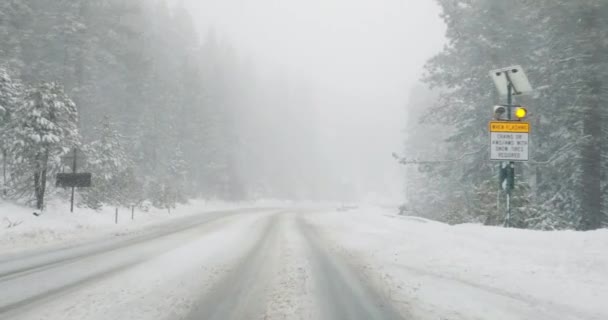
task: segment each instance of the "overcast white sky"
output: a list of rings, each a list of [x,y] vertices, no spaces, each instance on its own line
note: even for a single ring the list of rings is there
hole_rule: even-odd
[[[420,76],[424,62],[440,50],[444,43],[445,26],[439,17],[440,11],[434,0],[184,0],[185,5],[190,9],[202,32],[211,26],[219,34],[229,39],[240,51],[252,56],[257,68],[280,69],[295,77],[310,81],[319,89],[315,98],[322,117],[325,148],[333,162],[331,166],[364,193],[378,193],[394,199],[400,195],[402,182],[398,166],[391,157],[392,151],[401,151],[402,131],[405,121],[405,107],[410,89]]]

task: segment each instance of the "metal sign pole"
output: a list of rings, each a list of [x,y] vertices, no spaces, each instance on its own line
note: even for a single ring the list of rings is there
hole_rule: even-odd
[[[72,173],[76,173],[77,167],[77,150],[75,147],[73,153],[73,158]],[[70,210],[73,214],[74,208],[74,200],[75,188],[76,187],[72,186],[71,191],[71,205]]]
[[[505,225],[507,228],[511,226],[511,221],[510,223],[511,215],[511,187],[510,183],[507,183],[506,191],[507,195],[506,200],[507,215]],[[508,120],[511,121],[512,119],[512,112],[511,108],[512,102],[512,92],[513,88],[510,80],[507,73],[508,85],[507,83],[508,89],[507,88],[508,96],[507,94],[508,105],[507,110]],[[514,179],[514,177],[510,177],[511,174],[514,174],[514,171],[510,169],[513,167],[513,162],[510,162],[508,166],[509,170],[507,170],[507,181],[510,181],[510,179]]]

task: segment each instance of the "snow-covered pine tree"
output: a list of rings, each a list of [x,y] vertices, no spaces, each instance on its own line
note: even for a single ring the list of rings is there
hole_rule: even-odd
[[[12,0],[0,1],[0,44],[0,60],[4,66],[14,72],[19,72],[24,67],[23,58],[23,44],[25,37],[31,32],[32,11],[30,7],[30,1]]]
[[[0,126],[3,127],[6,125],[11,113],[16,106],[20,92],[20,88],[18,84],[14,81],[5,68],[0,67],[0,120],[1,118]]]
[[[479,209],[496,211],[496,200],[498,188],[480,189],[479,187],[496,185],[498,164],[488,161],[487,140],[487,123],[491,117],[491,106],[501,102],[488,75],[489,70],[517,63],[525,64],[527,60],[524,54],[528,39],[524,24],[519,21],[516,14],[506,16],[502,13],[512,9],[508,3],[489,0],[463,1],[438,0],[443,12],[442,16],[448,27],[447,33],[448,43],[444,51],[429,60],[426,66],[426,73],[423,79],[431,88],[435,88],[442,94],[434,105],[423,112],[422,121],[427,124],[442,124],[453,129],[445,140],[448,158],[458,158],[464,154],[472,154],[457,161],[442,163],[427,171],[428,181],[436,181],[445,195],[462,194],[457,198],[446,196],[441,207],[455,207],[453,201],[460,201],[457,207],[466,210],[467,214],[459,213],[463,223],[477,219]],[[484,219],[484,222],[502,224],[502,219]],[[510,47],[518,47],[518,50],[509,50]],[[475,196],[468,190],[475,190]],[[511,26],[505,31],[504,25]]]
[[[116,188],[120,191],[117,201],[122,205],[128,207],[136,207],[141,206],[145,199],[143,191],[143,183],[141,179],[135,171],[134,167],[129,167],[124,170],[120,179],[118,179]]]
[[[77,110],[75,104],[65,93],[62,86],[52,83],[44,83],[36,87],[26,90],[22,103],[16,108],[9,124],[7,135],[12,143],[9,152],[14,164],[11,174],[12,187],[17,191],[26,192],[33,187],[37,209],[43,210],[48,177],[60,167],[60,157],[79,144],[79,134],[77,126]]]
[[[184,159],[184,154],[180,145],[179,142],[176,146],[174,151],[170,158],[167,181],[171,191],[173,193],[171,199],[174,205],[175,202],[183,203],[187,200],[186,179],[188,172],[186,161]]]
[[[134,177],[125,174],[128,168],[132,167],[132,163],[126,154],[124,147],[124,139],[121,134],[117,131],[109,116],[105,116],[101,121],[98,130],[98,138],[86,146],[87,160],[87,168],[93,175],[92,187],[87,190],[83,193],[83,197],[87,206],[97,209],[104,204],[118,205],[122,204],[129,205],[123,201],[125,191],[122,187],[130,186],[131,181],[123,181]]]
[[[427,66],[426,82],[446,92],[426,116],[431,122],[442,121],[455,126],[457,130],[448,140],[453,150],[471,150],[475,145],[485,144],[485,126],[488,120],[491,106],[504,101],[497,96],[486,73],[493,68],[516,64],[523,65],[537,90],[532,97],[517,98],[515,102],[528,105],[531,111],[529,119],[533,124],[533,144],[532,163],[517,166],[516,171],[524,173],[515,188],[524,188],[528,182],[530,195],[521,195],[529,203],[527,212],[522,214],[522,225],[535,228],[574,227],[585,229],[597,228],[605,217],[602,205],[603,183],[602,146],[605,142],[602,131],[602,121],[606,116],[606,85],[603,79],[608,73],[605,60],[597,57],[606,56],[606,43],[600,40],[606,38],[608,3],[600,0],[588,0],[576,2],[561,0],[503,2],[490,0],[461,1],[439,0],[444,11],[442,16],[447,23],[449,44],[443,52],[430,60]],[[476,186],[483,186],[488,178],[491,186],[496,177],[496,168],[487,161],[487,156],[484,152],[477,158],[471,158],[468,167],[475,170],[464,171],[465,180]],[[490,202],[474,204],[480,208],[489,208]],[[475,201],[494,198],[485,195]]]
[[[581,58],[576,59],[574,65],[579,73],[579,83],[573,86],[583,94],[581,101],[581,116],[583,120],[583,132],[585,138],[581,147],[581,157],[580,162],[582,173],[578,186],[578,193],[581,200],[581,207],[578,214],[581,218],[580,230],[589,230],[601,228],[606,218],[603,207],[604,203],[602,189],[602,161],[603,129],[606,125],[603,121],[608,103],[608,64],[606,60],[608,53],[608,45],[606,41],[608,34],[608,2],[600,0],[587,0],[575,3],[568,1],[563,4],[577,21],[573,27],[573,42],[575,50],[571,53],[580,54]]]
[[[12,80],[6,69],[0,67],[0,148],[2,159],[2,196],[7,196],[7,175],[9,138],[8,133],[8,126],[11,116],[19,102],[21,91],[20,86]]]
[[[96,140],[96,123],[104,114],[113,114],[117,131],[126,137],[128,156],[135,160],[133,171],[147,187],[164,178],[174,146],[168,133],[179,136],[189,173],[187,177],[188,190],[200,196],[240,199],[251,189],[263,188],[268,195],[303,193],[287,189],[302,177],[312,181],[311,174],[319,170],[294,170],[294,165],[289,166],[289,156],[304,168],[311,168],[310,159],[306,161],[284,148],[274,148],[275,145],[313,145],[311,122],[292,111],[307,109],[293,103],[285,109],[286,98],[296,90],[285,85],[278,90],[250,71],[255,69],[251,62],[244,68],[247,57],[241,55],[220,37],[209,37],[205,45],[201,45],[195,26],[186,8],[175,1],[113,0],[61,0],[53,1],[31,0],[9,0],[0,2],[0,63],[7,65],[13,74],[28,85],[45,81],[59,81],[79,107],[79,130],[86,141]],[[283,114],[306,126],[298,127],[296,140],[282,136],[271,137],[277,125],[293,122],[284,120]],[[266,148],[283,149],[283,155],[267,159]],[[316,154],[300,148],[299,153]],[[275,174],[280,165],[281,174]],[[303,100],[299,97],[290,100]]]
[[[608,3],[602,0],[566,1],[545,0],[525,3],[525,11],[532,15],[531,32],[542,36],[537,38],[535,52],[535,81],[539,89],[535,101],[539,120],[535,125],[535,148],[549,163],[536,168],[538,195],[546,215],[566,219],[561,223],[583,229],[592,229],[600,227],[606,211],[603,207],[602,178],[605,174],[602,164],[602,155],[606,139],[602,132],[606,111],[604,106],[608,103],[605,78],[608,73],[608,62],[600,58],[608,55],[608,47],[602,39],[608,38]]]
[[[406,130],[407,134],[404,147],[404,160],[413,161],[430,161],[435,163],[415,164],[407,164],[406,175],[407,210],[413,214],[449,223],[471,222],[474,218],[472,215],[471,186],[464,186],[462,176],[463,165],[459,162],[451,162],[447,161],[452,155],[447,152],[448,143],[444,141],[452,133],[451,126],[444,124],[439,125],[434,121],[429,121],[422,123],[418,115],[423,114],[434,105],[438,93],[429,90],[420,84],[412,89],[410,95],[410,100],[407,106],[408,120]]]

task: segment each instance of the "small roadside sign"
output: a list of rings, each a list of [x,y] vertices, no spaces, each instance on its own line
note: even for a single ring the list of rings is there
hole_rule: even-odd
[[[85,187],[91,187],[92,183],[92,173],[58,173],[56,177],[56,186],[59,187],[69,188],[80,187],[80,188]]]
[[[522,162],[529,161],[529,140],[530,124],[523,122],[490,122],[490,160],[497,161],[517,161]]]
[[[81,162],[85,156],[81,150],[74,148],[72,153],[61,158],[64,165],[69,165],[72,169],[72,173],[58,173],[56,177],[56,184],[58,187],[71,188],[71,200],[70,211],[73,212],[74,210],[74,198],[75,188],[91,187],[92,183],[92,173],[77,173],[77,168],[79,157]]]

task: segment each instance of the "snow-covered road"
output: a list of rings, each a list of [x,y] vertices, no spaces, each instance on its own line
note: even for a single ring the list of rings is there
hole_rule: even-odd
[[[362,319],[605,319],[608,312],[601,300],[607,296],[606,258],[595,258],[595,250],[606,249],[602,243],[586,248],[594,252],[575,252],[572,257],[548,251],[554,234],[479,227],[452,227],[429,221],[398,217],[379,210],[360,210],[341,212],[297,208],[279,209],[248,209],[206,213],[191,216],[120,239],[90,242],[43,252],[29,252],[0,256],[0,319],[153,319],[221,319],[298,319],[323,320]],[[605,231],[591,234],[563,233],[558,235],[575,247],[580,240],[607,240]],[[525,247],[511,240],[523,238],[536,243]]]
[[[195,217],[186,225],[173,223],[165,230],[146,233],[128,239],[112,240],[107,243],[96,242],[33,255],[0,257],[0,318],[13,319],[396,319],[403,318],[357,275],[351,267],[330,251],[324,241],[316,236],[318,231],[305,220],[309,213],[301,210],[276,210],[245,210],[208,214]]]

